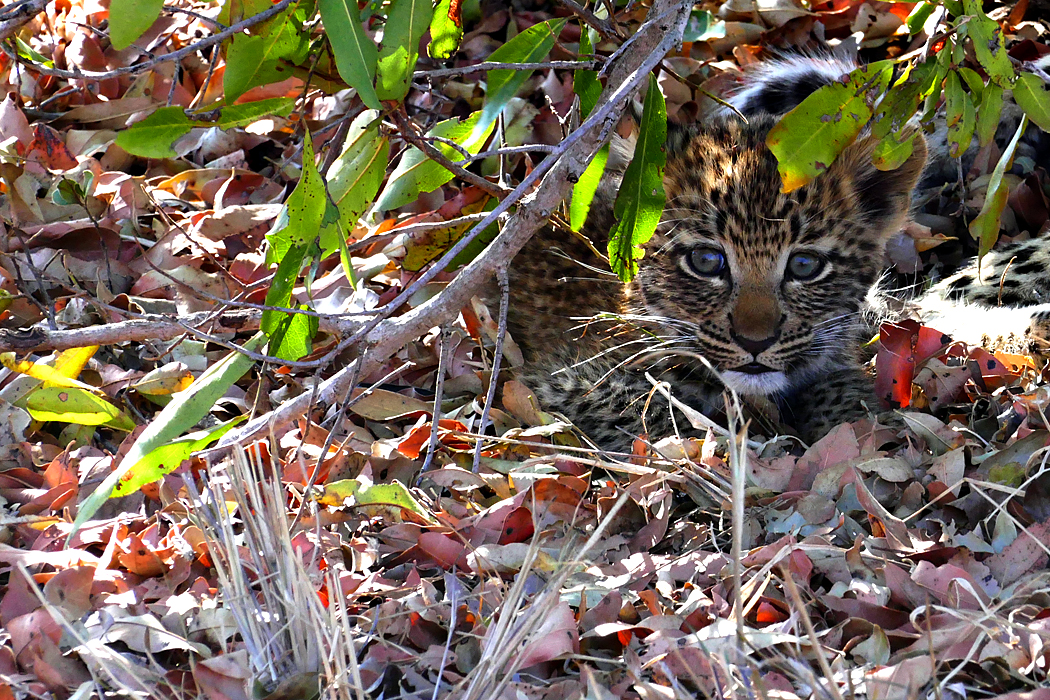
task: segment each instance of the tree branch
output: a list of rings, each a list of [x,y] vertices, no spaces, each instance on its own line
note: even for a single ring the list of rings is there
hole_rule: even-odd
[[[4,41],[14,35],[24,25],[46,8],[47,0],[26,0],[5,8],[0,13],[0,41]]]
[[[316,399],[328,406],[339,402],[349,389],[352,376],[365,377],[377,370],[390,356],[434,326],[450,321],[501,265],[506,264],[546,222],[585,170],[593,155],[613,130],[629,99],[645,82],[649,74],[667,54],[679,44],[692,4],[691,0],[657,0],[650,11],[650,18],[635,36],[636,50],[622,53],[611,69],[609,82],[596,108],[583,124],[560,145],[557,152],[545,160],[470,233],[483,230],[517,202],[518,209],[506,222],[501,232],[484,251],[461,271],[440,294],[400,316],[385,319],[364,333],[359,358],[322,383],[316,393]],[[234,444],[247,442],[289,425],[310,409],[315,392],[305,392],[223,437],[213,454],[224,451]],[[447,265],[446,257],[457,254],[458,244],[432,267],[439,271]],[[543,180],[532,194],[525,196],[541,176]]]
[[[128,74],[136,74],[149,70],[162,63],[170,61],[177,61],[201,50],[219,43],[243,30],[277,15],[289,7],[293,0],[283,0],[264,11],[243,20],[218,33],[192,43],[174,52],[154,57],[145,62],[104,72],[86,71],[78,68],[74,70],[52,69],[26,60],[11,51],[7,44],[0,43],[0,48],[13,60],[26,65],[28,69],[40,74],[67,79],[92,80],[102,80]],[[2,33],[4,24],[0,21],[0,40],[5,38]]]

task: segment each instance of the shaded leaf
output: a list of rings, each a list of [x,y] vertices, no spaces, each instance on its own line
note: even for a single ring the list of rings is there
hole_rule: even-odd
[[[319,0],[319,8],[329,41],[332,47],[340,77],[351,87],[355,89],[366,106],[374,110],[380,109],[380,102],[373,85],[377,69],[378,51],[374,43],[366,34],[361,24],[356,0]]]
[[[1016,149],[1018,143],[1028,123],[1027,115],[1021,121],[1012,139],[1004,150],[989,179],[985,201],[980,213],[968,226],[971,235],[979,244],[979,260],[992,249],[998,237],[1000,226],[1000,217],[1006,204],[1009,192],[1003,181],[1003,177]]]

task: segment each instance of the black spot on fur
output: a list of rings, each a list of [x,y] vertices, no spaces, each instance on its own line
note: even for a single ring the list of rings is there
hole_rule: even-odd
[[[1046,270],[1046,266],[1042,263],[1038,261],[1029,261],[1022,264],[1011,266],[1011,270],[1013,270],[1020,274],[1030,274],[1042,272]]]

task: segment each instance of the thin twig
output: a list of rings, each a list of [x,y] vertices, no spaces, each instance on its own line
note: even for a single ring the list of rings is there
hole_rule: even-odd
[[[606,19],[599,18],[592,12],[573,0],[559,0],[560,4],[568,8],[580,18],[588,25],[593,28],[606,39],[623,39],[617,28],[613,23]]]
[[[495,184],[478,175],[470,172],[455,164],[443,154],[424,137],[416,132],[414,124],[403,114],[399,112],[394,112],[393,117],[398,126],[401,137],[425,153],[430,158],[463,180],[480,188],[497,198],[504,199],[509,193]]]
[[[59,78],[98,81],[120,76],[145,72],[164,62],[179,60],[218,43],[244,30],[279,14],[289,7],[293,0],[279,0],[281,1],[262,12],[245,19],[218,33],[192,43],[171,53],[157,56],[143,63],[102,72],[86,71],[78,68],[72,71],[45,67],[24,59],[4,44],[0,43],[0,49],[13,60],[27,65],[31,70],[40,74]],[[0,39],[5,38],[3,34],[3,24],[0,22]]]
[[[413,74],[413,79],[426,78],[442,78],[466,75],[474,73],[492,70],[526,70],[549,69],[590,69],[596,67],[601,62],[593,60],[509,63],[501,62],[484,62],[468,66],[440,69],[417,71]]]
[[[556,147],[544,144],[527,144],[520,146],[506,146],[472,155],[455,163],[461,165],[492,157],[500,157],[511,154],[536,152],[553,153],[556,149]]]
[[[444,376],[448,359],[450,330],[447,325],[441,325],[438,337],[438,363],[435,382],[434,408],[431,419],[431,431],[429,436],[428,451],[418,477],[421,478],[429,469],[437,449],[440,424],[441,408],[443,397]]]
[[[782,565],[781,574],[784,586],[799,615],[821,669],[828,683],[828,690],[834,700],[843,700],[830,665],[824,655],[823,650],[800,594],[790,572],[787,567]]]
[[[493,356],[492,370],[478,433],[483,436],[490,420],[490,410],[494,401],[503,350],[503,345],[506,334],[510,289],[507,265],[505,264],[496,269],[496,276],[500,289],[500,301],[498,327]],[[475,474],[479,472],[481,454],[484,438],[479,438],[476,443],[474,453],[472,470]]]
[[[28,0],[5,9],[0,16],[0,41],[4,41],[16,33],[27,23],[46,8],[47,0]]]

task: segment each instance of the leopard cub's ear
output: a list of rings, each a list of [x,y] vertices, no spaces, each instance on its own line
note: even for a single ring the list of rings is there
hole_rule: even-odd
[[[879,140],[870,134],[863,135],[841,153],[827,173],[820,176],[835,178],[852,185],[857,201],[868,219],[874,226],[887,228],[887,235],[894,233],[908,213],[912,193],[925,167],[927,150],[921,129],[914,127],[905,132],[907,136],[914,134],[913,151],[906,161],[898,168],[893,170],[878,170],[872,162],[872,157]]]

